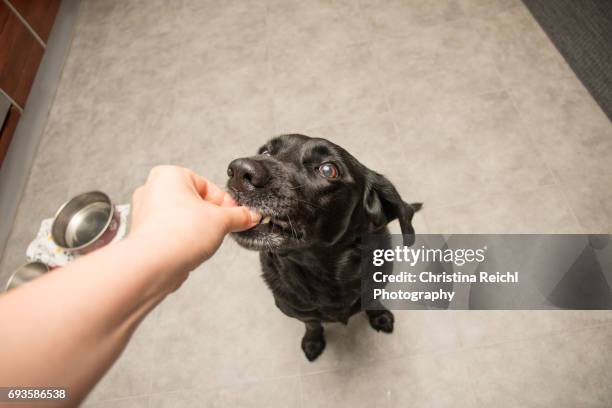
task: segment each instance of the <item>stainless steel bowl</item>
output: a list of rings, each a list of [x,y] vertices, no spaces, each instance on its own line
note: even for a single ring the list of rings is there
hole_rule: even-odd
[[[51,235],[54,242],[60,248],[81,253],[85,253],[104,245],[111,241],[116,234],[118,227],[118,215],[108,195],[99,191],[91,191],[76,196],[62,205],[56,214],[51,227]]]
[[[5,289],[7,291],[13,289],[29,282],[43,275],[49,271],[49,269],[47,265],[41,262],[31,262],[21,266],[12,274],[7,283]]]

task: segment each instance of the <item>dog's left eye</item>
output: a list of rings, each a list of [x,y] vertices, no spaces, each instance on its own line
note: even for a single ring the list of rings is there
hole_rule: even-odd
[[[267,150],[262,151],[260,154],[262,155],[271,156],[271,152],[270,154],[269,150],[265,149]]]
[[[318,171],[320,175],[326,178],[333,179],[337,178],[338,176],[338,170],[336,166],[334,164],[330,163],[324,163],[318,167]]]

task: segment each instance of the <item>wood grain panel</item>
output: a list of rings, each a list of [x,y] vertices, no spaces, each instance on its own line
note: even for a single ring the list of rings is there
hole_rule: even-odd
[[[28,23],[42,40],[46,43],[48,39],[55,18],[60,5],[60,0],[9,0],[10,3]]]
[[[18,109],[14,106],[12,106],[7,116],[1,131],[0,134],[0,167],[1,167],[7,152],[10,143],[18,123],[20,117],[20,113]]]
[[[0,5],[0,87],[23,108],[26,101],[44,51],[42,46],[25,26],[3,1]]]

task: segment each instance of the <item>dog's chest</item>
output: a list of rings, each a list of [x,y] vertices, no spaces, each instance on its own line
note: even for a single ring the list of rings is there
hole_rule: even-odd
[[[360,282],[359,273],[360,261],[359,250],[355,252],[343,255],[332,262],[301,262],[262,255],[261,260],[264,280],[273,292],[277,305],[284,313],[302,320],[311,318],[327,321],[346,321],[360,296]]]

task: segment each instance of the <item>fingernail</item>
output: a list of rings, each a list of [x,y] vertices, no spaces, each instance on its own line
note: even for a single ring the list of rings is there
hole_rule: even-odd
[[[260,214],[256,211],[252,209],[249,209],[250,217],[252,223],[258,223],[261,218],[261,214]]]

